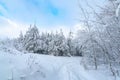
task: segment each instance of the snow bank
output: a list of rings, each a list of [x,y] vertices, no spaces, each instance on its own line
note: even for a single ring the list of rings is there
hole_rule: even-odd
[[[111,76],[106,74],[105,71],[99,70],[101,71],[89,70],[85,70],[80,64],[81,57],[57,57],[44,55],[40,55],[31,53],[25,54],[19,52],[15,50],[12,50],[11,54],[7,51],[1,50],[0,53],[0,79],[3,80],[114,80],[114,77]],[[120,80],[119,78],[118,80]]]

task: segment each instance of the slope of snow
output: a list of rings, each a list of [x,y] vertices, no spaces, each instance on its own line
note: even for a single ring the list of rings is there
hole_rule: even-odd
[[[31,53],[25,54],[19,52],[15,50],[7,50],[1,49],[0,52],[0,80],[114,80],[114,76],[113,78],[110,74],[105,74],[107,73],[103,70],[85,70],[80,64],[81,57],[58,57],[43,55],[35,54]],[[117,79],[120,80],[120,78]]]

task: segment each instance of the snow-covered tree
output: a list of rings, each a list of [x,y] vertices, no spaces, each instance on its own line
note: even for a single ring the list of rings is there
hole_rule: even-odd
[[[60,32],[61,33],[56,33],[53,39],[54,41],[54,49],[55,55],[62,56],[68,56],[68,49],[67,51],[68,47],[66,41],[66,39],[61,29]]]
[[[76,52],[74,51],[75,49],[73,41],[73,32],[70,31],[68,35],[67,42],[68,50],[68,54],[72,56],[76,55],[74,53]]]
[[[96,16],[96,22],[95,20],[92,24],[92,21],[91,23],[88,16],[90,16],[85,14],[84,14],[86,11],[85,12],[83,8],[81,8],[81,10],[83,13],[85,18],[85,20],[83,20],[86,28],[87,27],[89,28],[84,31],[80,31],[76,40],[77,40],[77,44],[80,44],[77,46],[79,46],[84,58],[84,60],[88,62],[87,64],[89,63],[94,64],[96,69],[97,69],[97,65],[102,64],[100,63],[108,64],[115,63],[120,60],[118,57],[119,55],[120,57],[119,51],[120,43],[119,45],[120,41],[120,29],[119,24],[120,26],[119,21],[119,4],[120,4],[118,0],[108,0],[108,3],[104,6],[100,12],[95,12],[95,10],[93,11],[95,18]]]
[[[91,30],[87,33],[90,35],[87,35],[88,40],[83,51],[86,58],[89,63],[90,60],[90,62],[95,64],[95,65],[97,69],[97,65],[102,63],[107,64],[109,64],[112,71],[111,65],[114,66],[117,62],[117,66],[119,64],[120,60],[120,58],[117,56],[120,56],[119,51],[120,53],[119,47],[120,49],[120,28],[119,24],[120,26],[119,13],[119,2],[116,2],[116,0],[108,0],[108,3],[102,8],[101,12],[97,13],[94,12],[96,17],[96,21],[99,21],[93,25],[91,26],[94,26],[94,29],[89,29]],[[90,25],[85,25],[88,26]]]
[[[115,60],[119,58],[116,56],[120,56],[119,52],[120,44],[120,25],[119,27],[120,23],[120,19],[119,16],[120,18],[119,7],[120,1],[118,0],[111,0],[113,1],[109,0],[107,6],[106,4],[107,8],[106,6],[104,11],[104,8],[102,13],[101,11],[101,16],[102,16],[100,21],[102,21],[106,24],[104,25],[99,25],[104,27],[104,32],[103,34],[101,33],[102,42],[104,42],[104,46],[107,48],[104,50],[107,50],[110,61],[110,62]]]
[[[40,35],[39,37],[39,32],[35,24],[32,28],[31,25],[28,31],[27,31],[24,37],[24,42],[23,43],[24,49],[28,51],[29,52],[37,52],[38,51],[39,41]]]
[[[14,40],[14,46],[17,50],[21,51],[25,50],[23,48],[23,46],[24,37],[21,31],[20,34],[18,38]]]

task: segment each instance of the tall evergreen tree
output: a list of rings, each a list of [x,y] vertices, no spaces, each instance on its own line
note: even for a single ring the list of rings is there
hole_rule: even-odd
[[[26,33],[24,39],[24,44],[23,42],[25,50],[27,50],[29,52],[37,52],[38,51],[39,41],[40,36],[39,33],[38,29],[35,24],[32,28],[31,25],[29,29]]]

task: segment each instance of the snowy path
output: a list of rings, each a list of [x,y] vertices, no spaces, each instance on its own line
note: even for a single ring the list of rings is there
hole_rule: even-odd
[[[0,52],[0,80],[95,80],[101,80],[101,78],[99,79],[99,76],[97,77],[94,76],[97,75],[99,75],[98,73],[94,74],[91,72],[89,72],[83,68],[80,64],[80,57],[58,57],[43,55],[39,55],[30,53],[26,54],[15,52],[19,54],[11,54],[7,52],[1,51]],[[106,77],[106,78],[102,78],[102,80],[113,80],[111,79]],[[102,75],[101,77],[105,77],[105,76]]]
[[[12,79],[12,75],[15,80],[20,80],[21,78],[25,78],[27,80],[42,80],[40,79],[45,80],[86,80],[88,79],[84,79],[83,76],[79,76],[79,73],[77,73],[79,69],[76,69],[80,67],[79,64],[79,62],[80,58],[63,58],[50,56],[46,56],[42,55],[38,56],[37,54],[33,55],[35,54],[16,54],[18,55],[14,54],[11,54],[3,52],[1,52],[0,55],[0,78],[3,80],[5,80]],[[79,66],[76,66],[77,65]]]

